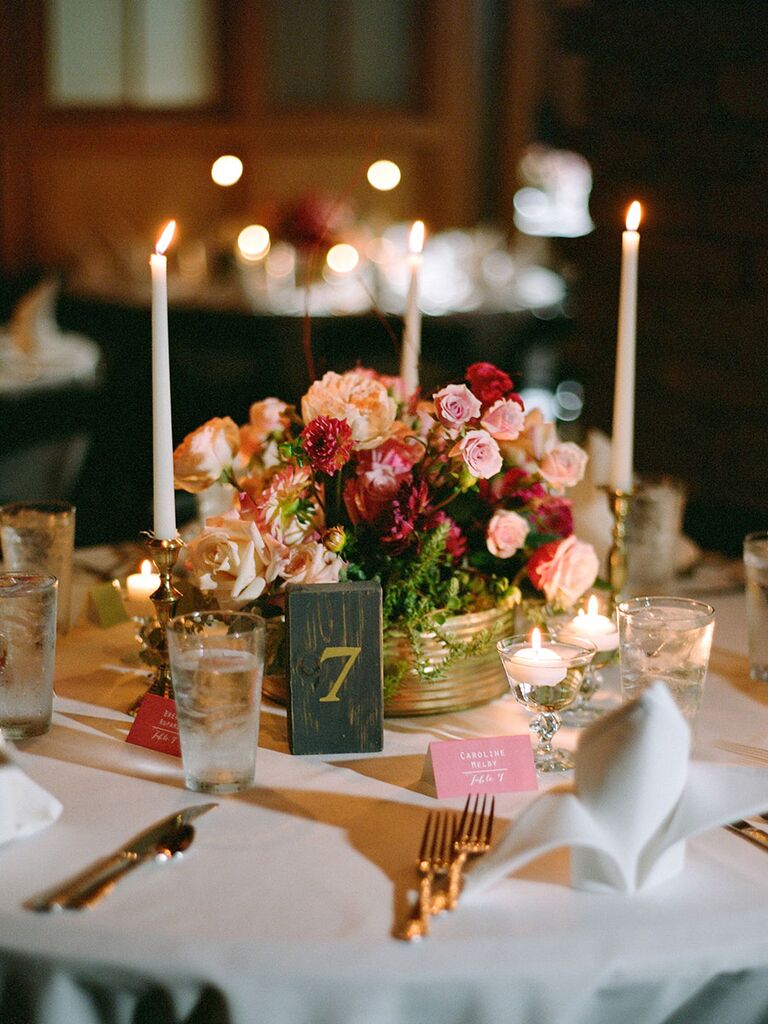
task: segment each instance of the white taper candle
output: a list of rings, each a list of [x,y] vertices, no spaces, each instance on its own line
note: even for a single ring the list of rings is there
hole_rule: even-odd
[[[419,305],[419,282],[425,233],[425,227],[423,221],[417,220],[412,226],[409,238],[409,253],[410,277],[406,303],[404,330],[401,354],[400,375],[406,397],[412,395],[419,387],[419,375],[418,371],[421,343],[421,311]]]
[[[175,220],[166,225],[150,258],[152,289],[152,399],[153,421],[153,492],[154,536],[159,539],[174,539],[176,535],[170,378],[166,251],[175,231]]]
[[[631,491],[633,484],[633,458],[636,344],[636,323],[638,260],[640,236],[638,230],[642,210],[639,202],[635,201],[630,206],[626,220],[626,229],[622,235],[622,252],[618,320],[616,366],[613,415],[611,460],[609,484],[614,490]]]

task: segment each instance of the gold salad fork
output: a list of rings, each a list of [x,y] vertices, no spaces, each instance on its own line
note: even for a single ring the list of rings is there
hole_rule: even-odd
[[[436,906],[433,890],[434,880],[446,876],[449,872],[456,831],[455,817],[447,812],[433,812],[428,815],[417,859],[417,868],[419,879],[419,888],[417,901],[403,926],[397,934],[398,938],[410,941],[426,936],[429,932],[429,917],[446,907],[446,894],[441,893],[438,901],[440,905]]]
[[[468,797],[455,833],[453,847],[454,854],[449,867],[448,882],[445,904],[446,909],[453,910],[457,904],[463,884],[463,874],[468,858],[481,855],[490,849],[493,829],[495,806],[495,797],[491,797],[490,804],[486,813],[487,795],[483,795],[481,804],[479,794],[475,794],[474,801]]]

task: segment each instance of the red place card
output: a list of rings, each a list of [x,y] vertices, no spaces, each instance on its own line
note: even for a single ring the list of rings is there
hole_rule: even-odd
[[[142,701],[135,719],[127,737],[128,742],[174,756],[181,757],[175,702],[159,695],[147,694]]]
[[[430,743],[425,763],[424,781],[433,782],[438,798],[466,796],[472,793],[498,793],[537,790],[538,785],[530,739],[527,735],[488,737],[466,740],[439,741]]]

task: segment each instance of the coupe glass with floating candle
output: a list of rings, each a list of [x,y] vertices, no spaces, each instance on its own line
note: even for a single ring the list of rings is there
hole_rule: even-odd
[[[529,728],[540,737],[534,756],[536,770],[543,773],[566,771],[574,767],[573,757],[566,751],[552,746],[552,740],[560,725],[559,713],[573,703],[580,691],[586,671],[597,650],[595,643],[589,640],[567,641],[545,637],[536,626],[529,635],[521,634],[498,641],[497,649],[511,689],[517,701],[529,710],[537,712]]]
[[[618,657],[619,635],[615,619],[599,612],[598,597],[594,594],[589,597],[586,608],[579,609],[576,615],[570,618],[561,616],[548,622],[548,629],[560,640],[578,644],[585,640],[596,645],[596,653],[585,671],[581,688],[573,705],[564,711],[562,718],[563,724],[579,727],[587,725],[602,713],[602,709],[594,705],[591,699],[602,683],[601,670]]]

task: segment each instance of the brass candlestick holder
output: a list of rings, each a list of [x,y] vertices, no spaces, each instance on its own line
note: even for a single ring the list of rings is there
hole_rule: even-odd
[[[183,544],[179,538],[161,539],[150,535],[146,542],[150,557],[158,569],[160,580],[158,588],[150,596],[155,609],[155,618],[140,631],[143,644],[141,659],[154,667],[152,682],[146,693],[174,699],[167,644],[166,627],[175,612],[176,605],[181,595],[172,583],[172,573]],[[137,711],[142,697],[134,708],[133,713]]]
[[[621,490],[607,487],[606,490],[614,518],[612,541],[608,559],[608,578],[611,590],[612,605],[614,609],[622,599],[627,580],[626,522],[633,494],[633,490]]]

